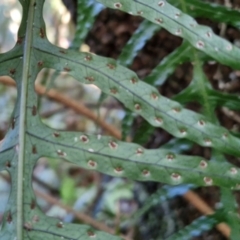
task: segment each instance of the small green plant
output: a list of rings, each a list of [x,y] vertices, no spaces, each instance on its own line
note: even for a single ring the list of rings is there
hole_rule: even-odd
[[[235,201],[232,191],[240,189],[240,169],[226,160],[223,154],[240,157],[240,143],[239,134],[230,131],[220,125],[214,113],[217,106],[224,106],[234,110],[239,110],[239,96],[227,94],[212,89],[202,69],[204,62],[210,59],[240,71],[240,51],[238,47],[215,34],[210,28],[198,24],[194,17],[207,16],[216,21],[223,21],[239,29],[239,12],[196,0],[167,1],[163,0],[121,0],[117,1],[107,0],[99,0],[104,6],[139,16],[145,19],[125,47],[117,61],[88,53],[80,53],[72,49],[63,49],[53,45],[47,39],[42,13],[44,1],[28,0],[19,0],[24,11],[16,45],[11,51],[0,55],[0,76],[11,76],[16,81],[18,96],[9,129],[0,146],[0,162],[1,170],[6,170],[11,174],[12,189],[4,217],[0,235],[0,239],[50,239],[97,239],[108,240],[121,239],[116,232],[115,236],[102,232],[93,230],[90,226],[83,225],[65,224],[44,215],[37,207],[31,185],[32,171],[39,157],[60,158],[65,159],[86,169],[92,169],[113,176],[142,181],[156,181],[171,185],[190,184],[197,186],[220,186],[223,206],[213,217],[200,218],[187,228],[174,235],[171,239],[189,239],[191,230],[207,223],[210,227],[224,220],[231,228],[231,239],[237,240],[240,235],[240,218],[236,211]],[[187,139],[201,146],[213,148],[211,161],[195,156],[181,155],[167,149],[148,150],[135,143],[124,142],[110,137],[90,135],[85,133],[57,131],[48,127],[41,122],[38,112],[38,99],[34,87],[36,77],[44,67],[67,72],[77,80],[85,84],[95,84],[106,94],[113,96],[125,105],[129,109],[128,118],[133,112],[143,117],[148,123],[145,130],[152,131],[150,126],[162,128],[178,139]],[[184,39],[183,44],[167,57],[142,82],[135,73],[127,68],[144,44],[161,28],[165,28],[171,33]],[[194,66],[194,76],[190,85],[172,99],[162,96],[155,87],[161,85],[179,64],[190,60]],[[88,31],[80,29],[87,22],[92,22],[102,8],[98,8],[95,1],[79,1],[79,11],[85,7],[89,10],[88,17],[80,19],[73,48],[83,41]],[[203,115],[184,108],[184,104],[195,98],[203,107]],[[138,43],[144,43],[141,47]]]

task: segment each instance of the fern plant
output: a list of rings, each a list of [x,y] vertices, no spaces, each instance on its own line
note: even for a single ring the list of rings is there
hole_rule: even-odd
[[[12,189],[4,217],[0,234],[1,239],[99,239],[122,239],[117,233],[113,236],[93,229],[89,226],[84,225],[64,224],[56,219],[45,216],[37,207],[31,184],[32,172],[37,160],[41,157],[60,158],[65,159],[86,169],[92,169],[112,176],[121,177],[142,181],[154,181],[174,185],[191,183],[197,186],[219,186],[222,192],[223,214],[219,217],[200,218],[181,232],[173,235],[171,239],[181,239],[190,238],[192,229],[205,224],[210,228],[221,221],[227,222],[231,228],[231,239],[238,239],[240,232],[240,220],[235,207],[235,200],[231,192],[240,188],[240,169],[226,160],[223,154],[240,157],[240,143],[239,134],[233,133],[219,125],[213,110],[218,106],[225,106],[233,110],[238,110],[239,97],[222,93],[212,89],[202,69],[204,61],[211,59],[235,69],[240,70],[240,51],[238,47],[215,34],[210,28],[198,24],[194,18],[197,14],[206,15],[205,9],[213,11],[217,10],[222,14],[209,16],[214,20],[220,20],[239,28],[238,12],[195,0],[170,1],[160,0],[145,1],[141,0],[97,0],[105,6],[145,18],[117,61],[88,53],[80,53],[72,49],[63,49],[48,43],[42,12],[44,1],[28,0],[19,0],[24,11],[16,45],[11,51],[0,55],[0,75],[12,77],[16,81],[18,96],[9,129],[0,146],[0,162],[1,170],[7,170],[11,175]],[[197,156],[182,155],[168,149],[147,150],[135,143],[124,142],[111,137],[90,135],[85,133],[57,131],[48,127],[41,122],[38,111],[38,100],[34,87],[36,76],[44,68],[52,68],[58,71],[65,71],[84,84],[95,84],[106,94],[113,96],[125,105],[129,110],[143,117],[150,126],[163,128],[177,139],[187,139],[204,147],[210,147],[214,150],[210,161]],[[135,73],[127,68],[139,50],[137,42],[143,42],[151,38],[160,28],[165,28],[174,35],[181,36],[184,40],[182,45],[162,61],[145,80],[141,81]],[[191,60],[194,65],[194,77],[191,84],[173,100],[162,96],[154,86],[161,85],[180,63]],[[203,104],[204,114],[199,114],[184,108],[184,104],[194,97]],[[102,7],[97,8],[94,1],[89,0],[94,17]],[[82,34],[79,41],[75,40],[73,48],[83,40],[87,33],[79,30]],[[227,18],[218,18],[221,16],[231,16]],[[192,9],[193,4],[197,9]]]

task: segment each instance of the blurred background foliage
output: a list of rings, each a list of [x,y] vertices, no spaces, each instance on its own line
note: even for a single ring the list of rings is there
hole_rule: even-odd
[[[189,189],[194,189],[205,202],[215,210],[221,207],[219,189],[215,187],[201,188],[186,185],[182,186],[172,187],[157,183],[142,183],[120,178],[115,178],[99,173],[82,169],[62,160],[40,158],[33,174],[33,185],[40,207],[47,215],[56,217],[66,222],[89,223],[87,216],[93,219],[124,233],[129,237],[136,240],[151,239],[164,239],[196,220],[189,232],[189,239],[214,239],[218,240],[227,239],[220,232],[213,228],[215,223],[213,219],[198,218],[202,215],[189,201],[185,196]],[[128,15],[119,11],[105,9],[94,1],[54,0],[46,0],[44,8],[44,17],[47,28],[47,36],[50,42],[63,48],[73,48],[79,51],[91,52],[116,59],[122,64],[128,66],[137,73],[142,80],[167,56],[182,44],[182,40],[164,30],[142,22],[141,18]],[[36,80],[36,84],[43,86],[42,92],[39,97],[39,109],[43,122],[53,128],[63,130],[77,130],[89,133],[109,135],[108,131],[87,114],[82,114],[53,97],[49,96],[51,90],[57,91],[59,95],[75,101],[86,108],[105,123],[111,126],[128,141],[132,140],[149,149],[163,147],[170,149],[175,152],[202,156],[208,159],[211,157],[211,149],[201,147],[188,141],[175,139],[168,133],[163,130],[151,128],[142,118],[130,113],[115,98],[104,95],[96,86],[80,84],[65,72],[57,72],[52,69],[43,69],[39,74]],[[17,0],[0,0],[0,52],[4,53],[12,48],[16,42],[18,29],[21,19],[21,7]],[[170,98],[175,98],[181,102],[180,92],[190,84],[194,72],[190,62],[184,61],[177,64],[175,69],[166,74],[166,80],[159,80],[156,84],[161,94]],[[209,60],[204,66],[205,73],[214,89],[228,93],[238,93],[240,88],[240,72]],[[16,91],[14,87],[5,85],[0,82],[0,140],[4,138],[4,134],[9,126],[9,122],[16,98]],[[230,40],[236,45],[240,46],[240,36],[239,29],[201,17],[198,17],[197,22],[212,27],[215,32]],[[240,116],[237,111],[233,112],[223,108],[217,108],[216,113],[222,125],[235,132],[239,131]],[[145,24],[146,38],[140,30],[136,32],[141,38],[135,48],[136,55],[133,61],[125,61],[123,49],[126,44],[140,24]],[[9,176],[6,172],[1,172],[0,179],[0,219],[1,219],[11,186]],[[197,101],[193,100],[186,104],[187,108],[196,111],[202,111],[201,106]],[[232,8],[239,9],[240,3],[236,1],[215,1],[210,2],[225,5],[230,2]],[[236,192],[237,201],[240,199]]]

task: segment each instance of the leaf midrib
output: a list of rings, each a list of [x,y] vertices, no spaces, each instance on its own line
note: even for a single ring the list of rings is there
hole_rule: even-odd
[[[34,6],[35,0],[30,0],[28,7],[28,17],[26,21],[26,35],[23,47],[24,54],[23,55],[23,68],[21,85],[21,89],[17,89],[20,91],[20,110],[19,129],[19,138],[18,142],[19,146],[18,160],[17,179],[18,179],[17,184],[17,197],[16,201],[17,209],[17,223],[16,227],[17,233],[17,239],[22,240],[23,238],[23,219],[24,213],[23,215],[24,210],[23,206],[24,194],[24,168],[26,167],[25,160],[26,142],[25,140],[27,117],[26,111],[29,79],[29,74],[31,70],[31,56],[33,36],[33,30],[32,25],[34,21],[34,15],[35,11]]]

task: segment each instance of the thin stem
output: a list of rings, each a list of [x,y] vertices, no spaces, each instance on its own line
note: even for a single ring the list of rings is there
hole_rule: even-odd
[[[72,109],[76,112],[81,114],[87,117],[93,121],[104,129],[111,135],[118,139],[121,139],[121,132],[115,127],[107,123],[104,119],[100,118],[83,104],[80,103],[82,102],[76,101],[54,89],[47,90],[46,88],[39,84],[36,84],[35,87],[36,92],[40,95],[45,96],[59,103],[63,104],[63,105]],[[9,86],[16,86],[15,82],[10,78],[6,77],[0,77],[0,83],[2,83]],[[129,137],[127,141],[130,141]]]

